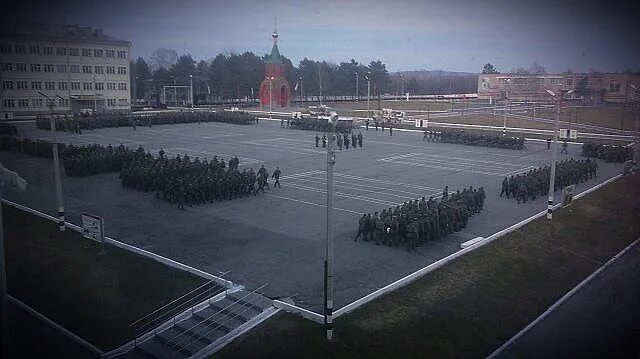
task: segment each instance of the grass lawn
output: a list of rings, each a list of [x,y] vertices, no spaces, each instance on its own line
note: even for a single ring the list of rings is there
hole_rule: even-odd
[[[129,324],[205,282],[202,278],[166,266],[158,262],[112,246],[85,239],[76,231],[59,232],[55,223],[5,205],[3,209],[8,285],[8,293],[15,297],[72,332],[105,351],[111,350],[132,339],[134,334]]]
[[[539,315],[563,295],[640,235],[640,175],[621,179],[575,202],[569,207],[556,212],[551,223],[542,218],[462,257],[413,283],[337,319],[335,323],[336,339],[331,345],[324,345],[322,326],[288,313],[280,313],[217,353],[215,357],[230,358],[268,357],[297,358],[372,358],[458,357],[475,358],[486,356]]]

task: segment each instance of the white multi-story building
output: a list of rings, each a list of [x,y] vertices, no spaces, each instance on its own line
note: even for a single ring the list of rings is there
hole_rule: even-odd
[[[83,112],[127,111],[131,109],[130,100],[130,78],[129,73],[130,43],[104,34],[102,30],[74,25],[55,25],[29,22],[12,25],[0,24],[0,112],[16,115],[29,115],[47,113],[51,110],[56,113]]]

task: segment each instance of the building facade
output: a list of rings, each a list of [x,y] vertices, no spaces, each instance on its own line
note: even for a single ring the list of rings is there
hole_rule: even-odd
[[[557,92],[573,90],[572,97],[581,98],[593,103],[623,103],[631,100],[633,89],[632,85],[636,87],[640,87],[640,75],[616,73],[564,73],[562,74],[543,74],[539,75],[517,74],[480,74],[478,78],[478,98],[487,100],[492,99],[497,100],[508,99],[520,101],[542,101],[550,99],[545,90]]]
[[[286,107],[290,106],[291,100],[291,87],[284,75],[284,65],[277,46],[278,33],[276,29],[272,35],[273,41],[273,45],[271,53],[265,62],[265,78],[262,82],[259,89],[260,99],[260,103],[262,107]]]
[[[17,25],[0,25],[0,112],[18,115],[31,115],[51,112],[63,113],[129,111],[131,107],[130,100],[130,43],[104,34],[102,30],[74,25],[55,25],[36,23],[24,23]]]

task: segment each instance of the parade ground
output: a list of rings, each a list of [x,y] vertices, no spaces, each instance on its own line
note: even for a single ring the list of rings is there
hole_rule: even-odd
[[[87,212],[104,217],[107,236],[176,260],[252,289],[267,284],[262,293],[273,298],[290,298],[298,305],[320,313],[322,307],[324,246],[325,240],[326,151],[315,146],[315,132],[281,128],[279,121],[261,120],[258,125],[245,126],[220,123],[201,123],[132,128],[126,127],[85,131],[81,134],[58,133],[58,141],[63,143],[141,146],[155,154],[161,149],[170,156],[178,154],[210,159],[215,155],[227,159],[238,155],[241,169],[251,167],[257,170],[263,164],[271,174],[277,165],[282,172],[282,186],[252,197],[182,209],[155,198],[155,193],[145,193],[123,188],[116,173],[77,178],[63,176],[63,188],[67,221],[80,223],[80,213]],[[341,307],[416,270],[459,250],[462,242],[478,237],[486,237],[546,209],[546,196],[521,204],[499,197],[501,180],[506,176],[523,172],[549,163],[551,154],[543,142],[528,141],[523,151],[428,142],[423,142],[421,133],[397,130],[390,136],[389,131],[362,130],[364,147],[337,152],[335,171],[335,235],[336,309]],[[360,215],[399,205],[407,200],[440,196],[445,185],[453,192],[471,186],[484,188],[487,194],[484,210],[471,218],[466,228],[441,240],[427,243],[413,252],[401,247],[376,246],[373,242],[354,242]],[[6,167],[19,173],[30,185],[25,193],[3,192],[5,198],[50,214],[56,211],[52,160],[2,152],[0,158]],[[599,168],[598,178],[577,186],[578,193],[619,173],[622,166],[598,160]],[[36,129],[33,122],[17,124],[20,137],[52,140],[50,132]],[[559,154],[557,159],[580,158],[580,145],[569,145],[567,154]],[[556,191],[556,201],[560,200],[560,193]]]

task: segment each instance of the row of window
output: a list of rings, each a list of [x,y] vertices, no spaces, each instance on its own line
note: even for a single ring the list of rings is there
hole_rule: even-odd
[[[43,89],[48,90],[68,90],[69,88],[72,90],[105,90],[105,82],[66,82],[62,81],[58,82],[52,81],[27,81],[19,80],[17,81],[2,81],[2,87],[4,90],[25,89],[39,90]],[[127,83],[106,82],[106,90],[127,90]]]
[[[41,108],[46,105],[42,98],[36,98],[32,99],[4,99],[3,104],[5,108],[28,108],[26,107]],[[108,106],[122,106],[128,104],[128,99],[107,99],[106,102]],[[61,98],[57,100],[57,106],[62,107],[69,107],[69,100]],[[56,104],[56,102],[53,103]]]
[[[20,54],[27,54],[27,50],[29,55],[41,55],[39,54],[47,55],[72,56],[95,57],[119,58],[126,59],[127,57],[127,50],[101,49],[62,47],[30,45],[22,45],[0,44],[0,53],[7,54],[13,53]]]
[[[53,64],[30,64],[29,68],[30,72],[46,72],[53,73],[51,72],[65,73],[68,71],[72,73],[89,73],[104,74],[105,72],[108,74],[113,74],[117,73],[123,75],[127,74],[127,66],[102,66],[80,65],[75,65],[58,64],[54,66]],[[16,72],[27,72],[27,63],[3,63],[0,65],[3,72],[14,72],[14,68]]]

